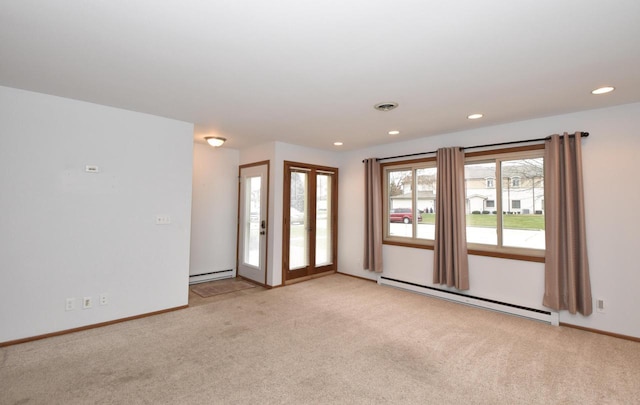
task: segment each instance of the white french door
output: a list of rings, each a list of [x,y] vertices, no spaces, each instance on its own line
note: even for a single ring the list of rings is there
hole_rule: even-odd
[[[254,164],[240,166],[239,174],[239,204],[238,227],[238,275],[266,286],[267,239],[268,223],[268,195],[269,165],[267,161]]]

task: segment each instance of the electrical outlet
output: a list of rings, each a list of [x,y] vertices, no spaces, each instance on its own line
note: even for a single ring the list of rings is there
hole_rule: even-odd
[[[600,299],[596,299],[596,311],[600,313],[605,313],[605,303],[604,299],[598,298]]]
[[[85,297],[83,298],[82,307],[84,309],[89,309],[93,307],[92,297]]]
[[[67,298],[66,301],[66,305],[65,310],[67,311],[71,311],[75,309],[75,298]]]
[[[99,300],[99,304],[103,306],[106,305],[108,305],[108,295],[105,293],[101,294],[100,293]]]
[[[158,225],[166,225],[171,224],[171,217],[168,215],[156,215],[155,222]]]

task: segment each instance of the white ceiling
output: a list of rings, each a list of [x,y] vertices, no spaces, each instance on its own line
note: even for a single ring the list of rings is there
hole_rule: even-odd
[[[346,150],[494,124],[640,101],[640,0],[484,0],[417,1],[393,0],[224,0],[1,0],[0,5],[0,84],[178,119],[196,124],[195,139],[208,135],[228,137],[227,147],[238,148],[273,140],[326,149]],[[400,103],[396,110],[382,113],[373,109],[374,104],[388,101]],[[616,92],[593,97],[589,91],[602,85],[615,85]],[[479,111],[486,117],[472,122],[465,117]],[[395,128],[402,133],[392,137],[386,133]],[[345,143],[339,149],[332,144],[339,140]]]

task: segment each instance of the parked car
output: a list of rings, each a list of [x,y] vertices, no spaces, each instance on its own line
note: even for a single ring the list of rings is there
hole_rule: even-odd
[[[391,210],[389,216],[390,222],[402,222],[408,224],[413,222],[413,211],[409,208],[396,208]],[[419,213],[417,217],[418,218],[418,222],[422,222],[422,217]]]

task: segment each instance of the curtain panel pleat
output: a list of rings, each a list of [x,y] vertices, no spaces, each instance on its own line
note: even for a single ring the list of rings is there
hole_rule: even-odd
[[[465,194],[464,175],[464,152],[457,147],[451,148],[442,148],[437,151],[437,173],[438,179],[436,187],[434,260],[433,277],[434,284],[442,284],[462,290],[469,290],[468,260],[466,242]]]
[[[566,133],[562,137],[554,134],[545,143],[545,230],[546,246],[545,269],[545,289],[543,305],[556,310],[567,310],[574,315],[577,311],[585,316],[592,313],[592,300],[587,251],[585,223],[585,215],[582,168],[581,133],[577,132],[574,137]]]
[[[365,230],[364,228],[365,237],[363,269],[381,273],[383,269],[382,266],[382,190],[380,165],[376,158],[364,159],[365,171]]]

